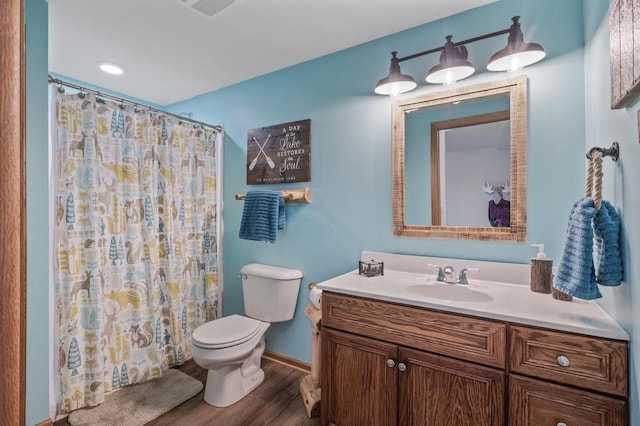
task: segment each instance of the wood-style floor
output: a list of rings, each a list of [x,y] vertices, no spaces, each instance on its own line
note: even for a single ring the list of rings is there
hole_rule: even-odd
[[[299,383],[306,373],[264,358],[261,363],[265,373],[265,380],[261,385],[240,401],[230,407],[222,408],[213,407],[204,402],[204,390],[188,401],[150,422],[146,426],[174,425],[203,426],[256,426],[260,425],[289,426],[314,426],[320,424],[320,418],[308,419],[299,392]],[[191,360],[177,369],[205,383],[208,372]],[[66,419],[55,421],[54,426],[70,426]]]

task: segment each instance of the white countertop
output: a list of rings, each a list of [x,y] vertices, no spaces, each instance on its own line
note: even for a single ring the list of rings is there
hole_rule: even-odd
[[[317,284],[318,288],[327,291],[420,307],[501,320],[594,336],[628,341],[631,337],[621,326],[608,315],[600,305],[593,301],[587,301],[575,298],[571,301],[561,301],[554,299],[551,295],[532,292],[528,285],[514,284],[476,279],[469,273],[467,290],[481,293],[475,301],[447,300],[441,296],[437,298],[419,294],[424,286],[426,290],[438,290],[437,286],[463,286],[459,284],[436,283],[435,275],[389,269],[385,258],[384,276],[367,277],[358,273],[358,269]],[[367,259],[373,258],[370,253],[364,252],[362,258]],[[517,265],[527,269],[529,265]],[[460,292],[465,289],[453,289]],[[513,268],[516,264],[507,266]]]

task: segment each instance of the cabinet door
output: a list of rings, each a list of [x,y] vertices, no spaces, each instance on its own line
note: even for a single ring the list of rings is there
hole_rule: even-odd
[[[321,412],[323,425],[354,426],[368,425],[392,426],[397,424],[397,346],[390,344],[337,331],[324,327],[321,334],[322,346],[322,392]]]
[[[505,382],[505,374],[498,370],[419,351],[401,348],[399,356],[399,391],[399,424],[404,425],[427,425],[486,426],[503,425],[505,408],[504,404]]]
[[[509,426],[573,425],[586,426],[621,426],[627,424],[626,403],[621,400],[592,393],[515,375],[510,375],[509,382]]]

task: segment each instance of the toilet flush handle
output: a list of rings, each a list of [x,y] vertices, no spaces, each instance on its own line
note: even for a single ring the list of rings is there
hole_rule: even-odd
[[[246,280],[248,278],[247,274],[242,274],[242,273],[238,275],[241,279]]]

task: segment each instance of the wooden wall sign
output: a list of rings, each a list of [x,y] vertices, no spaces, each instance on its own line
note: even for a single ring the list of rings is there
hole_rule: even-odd
[[[611,109],[619,109],[628,106],[640,95],[640,0],[616,0],[609,13],[610,35],[610,60],[611,82]]]
[[[310,129],[311,119],[304,120],[248,130],[247,149],[247,184],[261,184],[306,182],[311,180],[310,157],[311,152]]]

